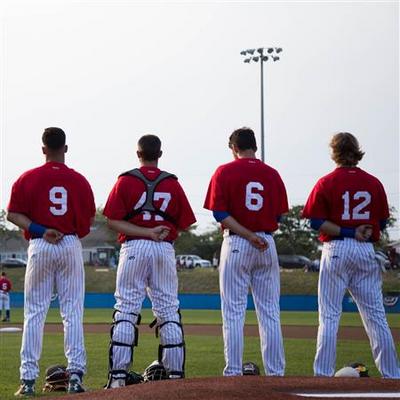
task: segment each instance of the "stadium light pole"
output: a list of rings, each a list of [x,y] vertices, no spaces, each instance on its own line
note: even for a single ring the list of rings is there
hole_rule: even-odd
[[[245,57],[243,61],[246,63],[256,62],[260,62],[260,81],[261,103],[261,158],[264,163],[265,159],[265,141],[264,106],[264,62],[271,61],[275,62],[280,60],[280,56],[277,55],[282,52],[282,48],[278,47],[265,47],[267,48],[250,49],[244,50],[239,53]],[[258,55],[254,53],[257,51]]]

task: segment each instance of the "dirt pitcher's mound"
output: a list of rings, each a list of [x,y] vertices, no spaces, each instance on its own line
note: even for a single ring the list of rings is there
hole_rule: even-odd
[[[339,397],[330,397],[335,393],[340,393],[341,399],[351,399],[347,397],[342,397],[349,393],[376,394],[373,398],[382,399],[385,393],[395,394],[400,392],[400,380],[394,380],[374,378],[323,378],[301,377],[286,377],[282,378],[272,377],[248,376],[244,377],[222,377],[189,379],[169,381],[163,381],[134,385],[118,389],[93,391],[73,396],[77,400],[157,400],[259,400],[322,399],[318,394],[330,394],[329,398],[339,399]],[[294,393],[313,394],[318,397],[304,397],[298,396]],[[399,398],[397,397],[384,397],[388,398]]]

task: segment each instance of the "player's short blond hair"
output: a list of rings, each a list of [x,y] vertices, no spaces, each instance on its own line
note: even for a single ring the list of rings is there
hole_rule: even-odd
[[[346,132],[341,132],[334,135],[331,140],[330,145],[332,152],[331,159],[337,164],[341,166],[353,166],[358,164],[358,163],[363,157],[365,153],[361,149],[358,141],[355,136],[350,133]]]

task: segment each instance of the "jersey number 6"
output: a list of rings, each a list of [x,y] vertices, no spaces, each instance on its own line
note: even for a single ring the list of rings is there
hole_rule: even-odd
[[[249,182],[246,186],[246,195],[245,204],[247,209],[251,211],[259,211],[263,206],[263,198],[259,192],[264,190],[264,188],[262,184],[258,182]]]

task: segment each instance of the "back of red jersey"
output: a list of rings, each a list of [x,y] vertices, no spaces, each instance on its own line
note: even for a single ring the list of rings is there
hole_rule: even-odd
[[[251,158],[242,158],[221,166],[217,169],[210,182],[204,205],[204,208],[214,211],[226,211],[242,225],[253,232],[260,231],[265,231],[272,232],[278,228],[277,218],[288,211],[288,204],[286,192],[284,185],[277,171],[257,159]]]
[[[5,277],[1,277],[0,280],[0,291],[4,292],[8,292],[7,293],[11,290],[12,286],[10,281],[6,278]]]
[[[168,236],[165,240],[171,241],[175,240],[178,234],[178,230],[183,230],[187,228],[196,221],[193,212],[182,188],[176,179],[170,177],[163,180],[156,186],[153,197],[153,206],[170,217],[167,221],[160,215],[146,211],[143,211],[129,219],[130,222],[136,225],[149,228],[161,225],[169,226],[171,230]],[[132,175],[124,175],[119,177],[110,194],[103,212],[107,218],[117,220],[123,220],[132,210],[140,208],[146,202],[146,190],[144,182]],[[161,172],[157,167],[141,167],[140,170],[148,180],[155,180]],[[132,238],[128,237],[124,234],[119,234],[119,241],[122,243]]]
[[[13,185],[8,211],[21,213],[27,216],[33,221],[48,228],[54,228],[65,234],[76,234],[81,238],[89,233],[91,219],[95,214],[95,207],[93,194],[90,185],[84,177],[64,164],[55,162],[48,162],[42,166],[26,172]],[[29,232],[25,232],[25,236],[28,240],[31,236]]]
[[[353,228],[363,224],[371,224],[373,227],[372,241],[379,241],[380,233],[380,221],[389,218],[389,212],[387,200],[383,186],[378,179],[357,167],[339,167],[329,174],[320,179],[313,189],[308,199],[303,212],[303,217],[328,220],[342,227]],[[331,237],[325,234],[320,234],[320,241],[329,241]]]

